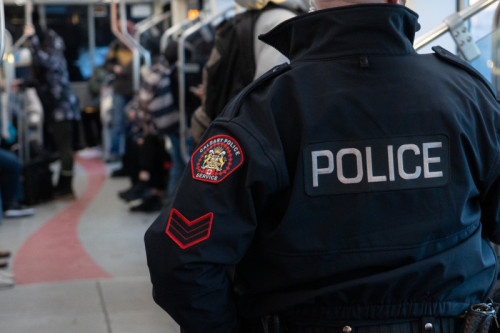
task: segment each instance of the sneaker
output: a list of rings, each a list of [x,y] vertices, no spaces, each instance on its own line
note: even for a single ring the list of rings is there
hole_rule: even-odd
[[[0,272],[0,289],[5,288],[13,287],[15,285],[14,278],[11,274],[5,274],[2,272]]]
[[[161,198],[159,196],[155,195],[151,195],[143,200],[142,203],[139,204],[130,208],[130,211],[135,212],[153,212],[160,211],[163,207],[163,202]]]
[[[87,147],[82,150],[78,151],[77,155],[82,158],[85,159],[93,159],[102,157],[102,152],[99,148],[95,147]]]
[[[35,214],[35,209],[33,208],[22,206],[18,204],[12,204],[14,205],[7,206],[5,211],[4,212],[5,217],[21,217],[30,216]]]
[[[135,201],[136,200],[140,199],[144,199],[149,196],[150,192],[150,188],[148,184],[147,183],[143,181],[138,181],[133,187],[128,190],[120,192],[119,193],[119,197],[127,202]]]

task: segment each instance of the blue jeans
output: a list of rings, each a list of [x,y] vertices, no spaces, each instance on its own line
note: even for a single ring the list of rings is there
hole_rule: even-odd
[[[23,197],[23,192],[21,180],[22,166],[17,156],[13,153],[7,150],[0,148],[0,208],[3,202],[7,205],[16,203]],[[0,218],[1,220],[1,213]]]
[[[131,99],[131,97],[115,93],[113,96],[113,103],[111,119],[111,126],[110,131],[111,141],[110,154],[117,157],[122,156],[124,152],[125,132],[125,107]]]
[[[169,177],[167,187],[167,198],[171,196],[174,192],[179,179],[181,176],[185,167],[183,159],[181,155],[180,146],[180,140],[178,135],[168,135],[171,142],[171,148],[169,152],[172,164],[172,166],[169,173]]]

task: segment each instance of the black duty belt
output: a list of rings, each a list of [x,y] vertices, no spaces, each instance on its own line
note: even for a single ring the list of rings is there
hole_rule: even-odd
[[[413,320],[396,321],[392,322],[378,322],[360,323],[347,321],[335,326],[327,326],[304,325],[281,319],[280,332],[287,333],[459,333],[463,332],[463,324],[464,320],[459,318],[444,318],[424,318]],[[275,333],[270,330],[269,333]]]

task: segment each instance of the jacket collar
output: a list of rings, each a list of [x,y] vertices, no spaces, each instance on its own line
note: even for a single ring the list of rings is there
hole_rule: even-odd
[[[266,34],[258,36],[261,40],[277,49],[291,60],[309,60],[322,58],[335,57],[358,54],[386,54],[397,55],[415,53],[413,46],[415,32],[419,30],[420,26],[417,21],[419,15],[404,6],[389,4],[366,4],[364,5],[355,5],[322,10],[296,17],[282,23]]]

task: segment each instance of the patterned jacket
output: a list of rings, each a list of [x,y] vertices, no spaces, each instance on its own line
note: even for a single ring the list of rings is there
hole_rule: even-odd
[[[28,44],[32,55],[32,68],[35,82],[35,86],[43,106],[46,121],[80,120],[80,114],[77,99],[71,90],[66,60],[64,56],[65,45],[63,40],[55,31],[48,29],[45,33],[31,37]]]

